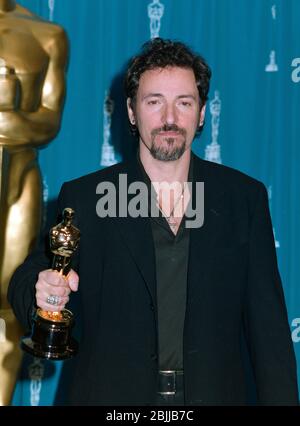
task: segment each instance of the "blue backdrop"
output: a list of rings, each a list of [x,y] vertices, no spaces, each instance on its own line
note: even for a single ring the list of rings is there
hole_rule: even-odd
[[[128,59],[139,50],[142,43],[152,37],[159,36],[182,40],[204,56],[211,66],[213,73],[205,130],[194,144],[194,151],[201,157],[237,168],[264,182],[268,189],[279,263],[287,304],[292,336],[300,366],[300,294],[299,283],[300,199],[299,195],[300,133],[300,2],[296,0],[49,0],[20,0],[19,3],[47,20],[52,20],[65,28],[70,42],[70,57],[67,78],[67,94],[61,131],[56,139],[39,154],[44,183],[44,198],[46,206],[51,207],[63,182],[122,160],[132,153],[134,143],[128,132],[124,98],[122,92],[122,73]],[[62,364],[38,360],[26,356],[13,399],[13,405],[53,405],[58,392],[63,393],[63,387],[58,385]]]

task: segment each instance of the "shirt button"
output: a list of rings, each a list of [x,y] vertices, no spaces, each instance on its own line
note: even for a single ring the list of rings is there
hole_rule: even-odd
[[[153,312],[154,310],[154,305],[152,304],[150,304],[150,308]]]

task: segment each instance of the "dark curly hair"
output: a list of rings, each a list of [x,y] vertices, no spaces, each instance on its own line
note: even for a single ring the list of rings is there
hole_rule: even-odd
[[[148,70],[152,70],[157,68],[178,67],[192,69],[194,73],[196,82],[198,88],[200,100],[200,108],[204,105],[208,98],[209,84],[211,76],[211,71],[205,60],[199,55],[193,52],[188,46],[181,42],[158,38],[154,38],[143,45],[140,54],[131,59],[125,76],[124,84],[126,97],[130,98],[132,108],[134,109],[140,78],[143,73]],[[130,123],[131,130],[133,134],[137,134],[137,128]]]

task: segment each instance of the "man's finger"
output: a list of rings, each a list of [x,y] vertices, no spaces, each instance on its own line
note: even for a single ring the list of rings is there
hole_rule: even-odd
[[[79,278],[78,274],[73,270],[70,270],[69,274],[68,275],[68,282],[70,287],[72,291],[76,292],[78,290]]]

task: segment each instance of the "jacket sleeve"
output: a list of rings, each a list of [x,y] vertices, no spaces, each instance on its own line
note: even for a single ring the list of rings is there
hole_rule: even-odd
[[[283,290],[277,264],[276,251],[274,241],[273,230],[270,215],[266,188],[261,183],[259,187],[251,223],[249,242],[249,264],[244,317],[245,334],[248,346],[256,384],[258,400],[259,405],[298,405],[298,396],[296,363],[289,325]]]
[[[40,237],[39,243],[32,253],[28,255],[23,264],[18,267],[13,275],[9,284],[7,298],[13,310],[16,317],[25,329],[30,329],[32,316],[36,308],[35,299],[35,285],[37,281],[39,272],[40,272],[51,267],[52,256],[49,249],[48,242],[48,232]],[[65,185],[63,185],[58,198],[58,212],[61,212],[66,204]]]

